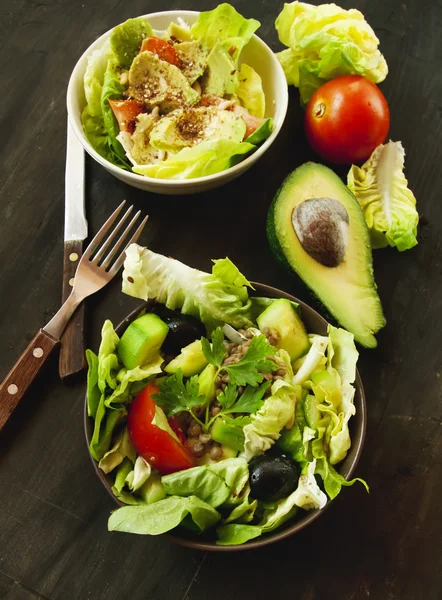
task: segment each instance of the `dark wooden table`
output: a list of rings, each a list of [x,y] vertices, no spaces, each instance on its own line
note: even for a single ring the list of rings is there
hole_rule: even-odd
[[[42,598],[63,600],[284,598],[315,599],[434,600],[442,597],[441,370],[442,267],[441,263],[442,189],[442,5],[439,0],[344,0],[340,5],[360,8],[378,34],[391,71],[382,88],[392,109],[391,139],[402,140],[407,152],[406,174],[417,198],[421,221],[418,247],[402,254],[392,249],[375,251],[376,277],[388,322],[375,351],[361,351],[360,368],[366,388],[369,416],[367,441],[357,473],[371,484],[368,496],[360,485],[347,489],[324,516],[294,538],[262,550],[231,555],[206,554],[177,547],[164,539],[107,533],[107,518],[114,505],[93,472],[83,434],[84,381],[67,387],[58,381],[57,358],[53,358],[0,435],[0,599],[17,600]],[[105,30],[131,16],[163,9],[215,7],[216,0],[162,3],[158,0],[132,1],[18,0],[2,4],[0,30],[2,41],[0,115],[2,178],[0,188],[0,381],[39,327],[54,313],[60,304],[64,215],[65,95],[69,74],[82,51]],[[268,248],[265,232],[266,211],[282,179],[295,167],[314,156],[305,143],[297,92],[291,89],[289,111],[282,132],[271,150],[242,179],[215,191],[195,197],[157,196],[137,191],[116,180],[91,160],[87,160],[87,215],[92,233],[123,198],[152,215],[141,242],[198,268],[209,269],[211,258],[229,256],[250,279],[275,285],[307,300],[294,281],[278,268]],[[102,321],[108,317],[116,323],[138,303],[120,292],[118,280],[87,303],[88,345],[97,349]],[[280,48],[273,24],[282,2],[245,0],[234,2],[238,10],[263,22],[259,34],[276,50]]]

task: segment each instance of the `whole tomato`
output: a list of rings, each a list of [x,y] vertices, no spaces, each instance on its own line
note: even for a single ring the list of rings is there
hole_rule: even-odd
[[[385,141],[389,130],[390,122],[390,115],[387,101],[382,93],[376,85],[364,77],[357,75],[344,75],[336,78],[322,85],[312,96],[307,105],[305,115],[305,129],[308,140],[313,149],[323,158],[333,163],[340,164],[360,163],[368,159],[376,147]]]

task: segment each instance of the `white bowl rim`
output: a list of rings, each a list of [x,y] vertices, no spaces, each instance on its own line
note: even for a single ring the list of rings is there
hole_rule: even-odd
[[[108,170],[119,174],[122,170],[124,175],[134,182],[142,182],[173,187],[185,187],[206,182],[210,182],[228,175],[229,179],[238,171],[246,170],[249,164],[254,164],[265,152],[271,145],[279,133],[286,117],[288,106],[288,85],[283,86],[283,95],[277,101],[281,109],[281,116],[280,123],[276,124],[271,134],[257,150],[234,166],[214,174],[190,179],[175,180],[155,178],[137,174],[120,168],[101,156],[91,145],[87,139],[82,128],[80,129],[70,114],[74,112],[72,106],[75,84],[75,75],[79,64],[97,47],[109,37],[118,24],[105,32],[87,47],[75,64],[69,79],[66,102],[69,121],[77,137],[87,152],[99,163]],[[143,17],[147,19],[154,17],[167,16],[173,18],[199,15],[201,11],[183,10],[169,10],[145,14],[135,18]],[[252,35],[271,54],[274,67],[285,82],[285,75],[283,69],[271,48],[258,35]]]

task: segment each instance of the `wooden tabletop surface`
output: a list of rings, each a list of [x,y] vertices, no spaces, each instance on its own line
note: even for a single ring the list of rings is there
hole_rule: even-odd
[[[442,3],[432,0],[340,0],[341,6],[360,8],[378,35],[391,72],[382,86],[391,108],[391,139],[403,141],[407,155],[406,174],[415,193],[421,218],[418,247],[402,254],[393,249],[375,250],[375,273],[388,324],[381,333],[377,350],[362,350],[359,362],[367,397],[369,419],[366,443],[356,474],[370,482],[369,496],[360,485],[345,489],[337,501],[318,521],[291,539],[257,551],[227,554],[205,553],[177,547],[164,538],[147,538],[107,532],[107,518],[114,505],[93,472],[83,433],[84,380],[68,386],[59,381],[57,357],[53,356],[0,435],[0,599],[98,600],[278,598],[360,600],[436,600],[442,596],[442,406],[441,402],[442,342],[442,273],[441,256],[442,222]],[[2,91],[0,98],[1,145],[0,222],[0,381],[38,329],[56,312],[61,298],[66,128],[65,94],[69,75],[80,54],[104,31],[131,16],[173,8],[204,9],[216,7],[217,1],[104,0],[95,2],[68,0],[2,2],[0,22]],[[192,197],[155,196],[126,186],[88,158],[86,171],[87,215],[91,234],[124,198],[152,216],[140,242],[202,270],[210,268],[210,259],[228,255],[250,279],[279,287],[308,301],[295,281],[276,265],[264,235],[267,209],[282,179],[300,163],[315,157],[305,142],[297,91],[291,89],[289,111],[281,133],[269,152],[239,180],[212,192]],[[138,302],[122,294],[116,281],[86,303],[88,345],[96,350],[105,317],[117,324]],[[281,49],[273,24],[283,2],[245,0],[232,2],[240,12],[263,22],[259,34],[274,50]]]

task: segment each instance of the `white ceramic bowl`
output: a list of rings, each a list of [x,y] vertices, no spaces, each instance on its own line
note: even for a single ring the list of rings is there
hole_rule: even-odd
[[[274,129],[270,136],[255,152],[238,164],[220,173],[198,178],[180,181],[151,178],[126,171],[112,164],[97,153],[88,142],[82,127],[81,114],[86,102],[84,92],[83,79],[87,64],[87,58],[95,50],[101,47],[111,34],[110,29],[94,42],[83,54],[76,64],[69,81],[67,96],[67,108],[70,121],[76,134],[86,151],[108,171],[119,179],[132,186],[147,191],[163,194],[189,194],[215,188],[236,178],[248,169],[266,152],[278,135],[286,116],[288,101],[288,95],[286,79],[282,68],[271,49],[255,34],[240,55],[240,63],[244,62],[253,67],[261,75],[266,101],[266,117],[272,117],[274,121]],[[199,12],[174,10],[144,15],[155,30],[166,30],[169,24],[180,17],[191,25],[196,21]]]

